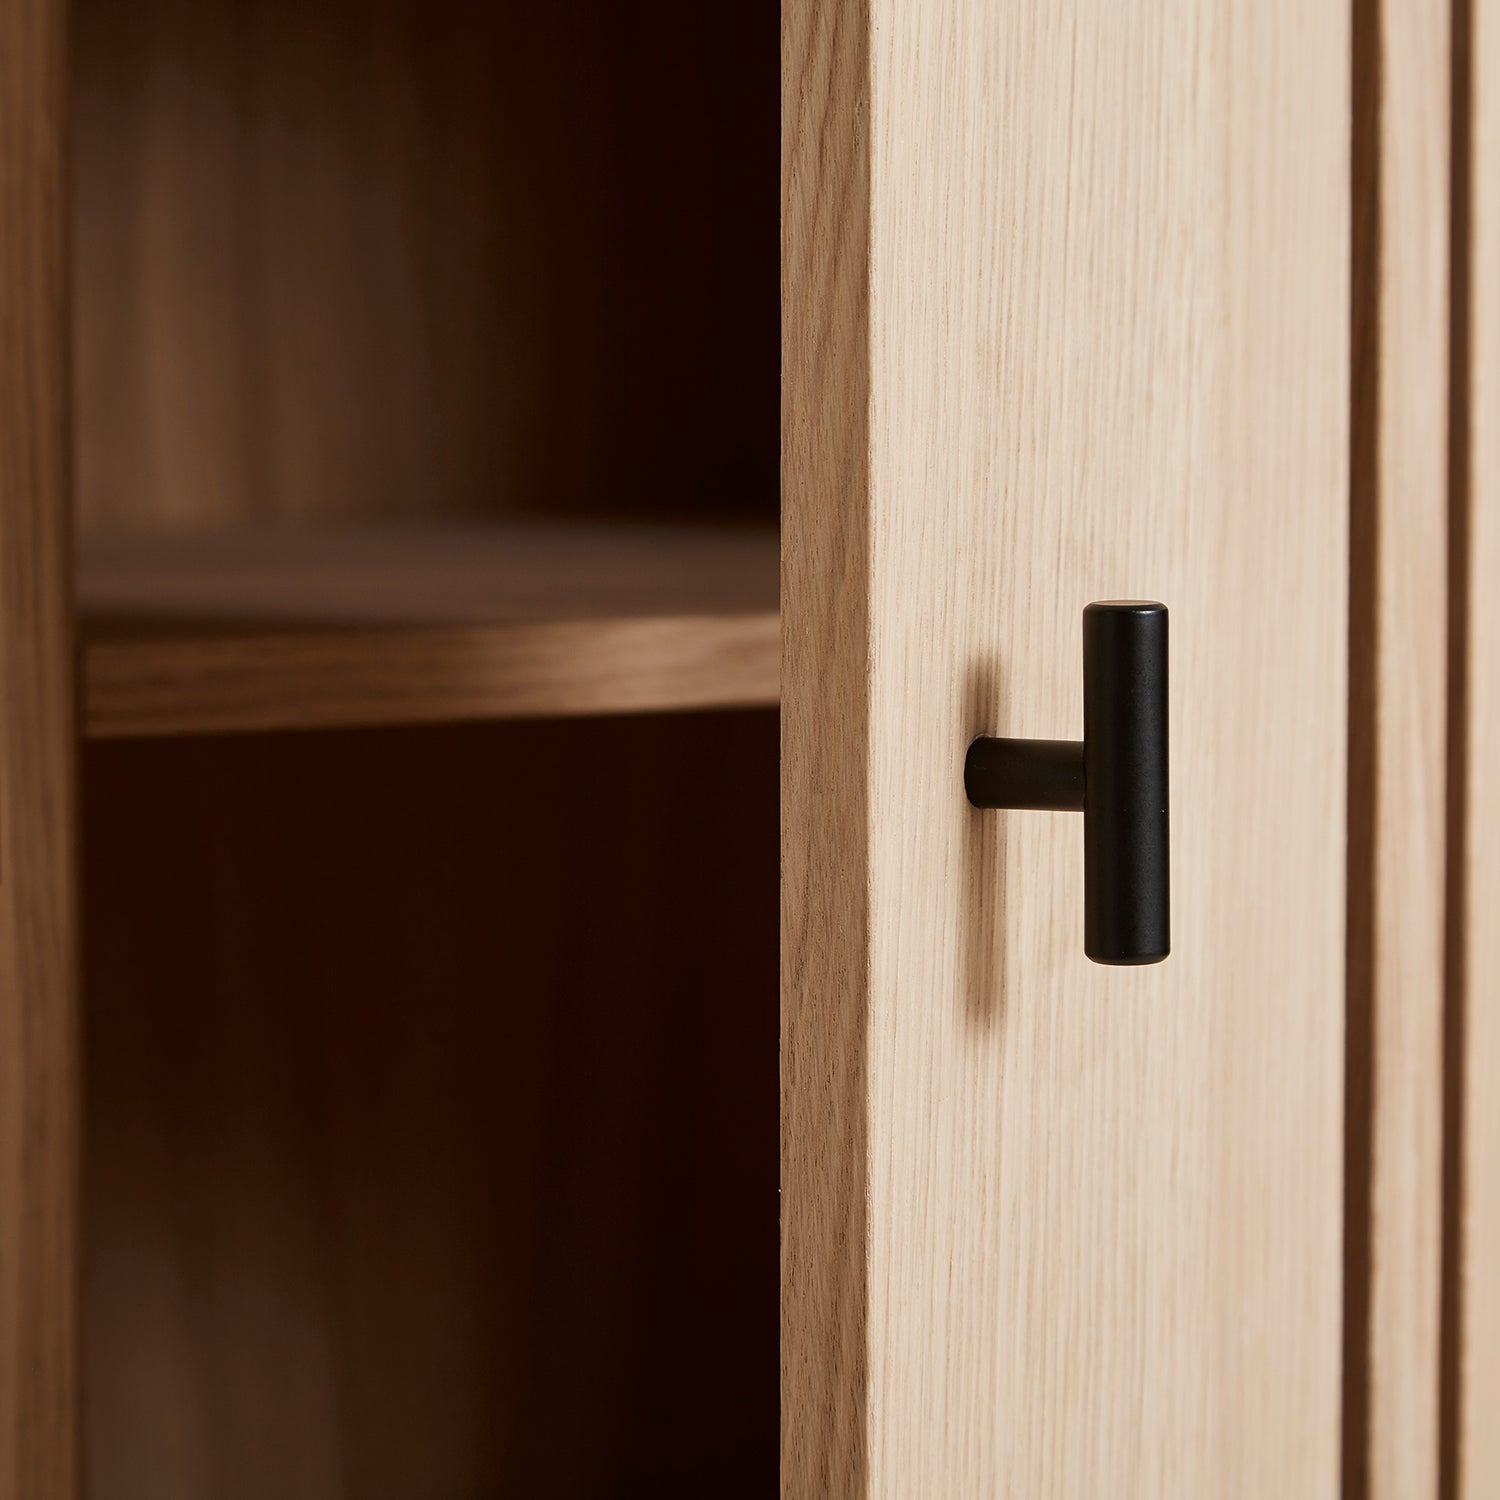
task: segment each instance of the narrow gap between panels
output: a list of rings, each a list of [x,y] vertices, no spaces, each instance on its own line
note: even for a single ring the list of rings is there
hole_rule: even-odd
[[[1341,1492],[1344,1500],[1366,1500],[1368,1489],[1371,1252],[1370,1227],[1373,1162],[1374,1051],[1375,837],[1377,798],[1376,712],[1377,700],[1378,424],[1380,349],[1381,214],[1379,160],[1381,0],[1352,0],[1352,121],[1350,245],[1349,618],[1346,982],[1343,1245]]]
[[[1463,1206],[1465,1087],[1466,918],[1467,912],[1469,566],[1471,488],[1472,128],[1472,0],[1452,0],[1449,273],[1447,659],[1443,1089],[1443,1146],[1438,1489],[1440,1500],[1459,1500],[1460,1472],[1463,1299]]]

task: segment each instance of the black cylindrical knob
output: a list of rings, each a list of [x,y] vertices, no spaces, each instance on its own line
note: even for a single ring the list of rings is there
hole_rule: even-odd
[[[1128,965],[1152,963],[1167,958],[1170,948],[1168,777],[1168,612],[1160,602],[1112,601],[1088,604],[1083,614],[1085,914],[1085,952],[1095,963]]]

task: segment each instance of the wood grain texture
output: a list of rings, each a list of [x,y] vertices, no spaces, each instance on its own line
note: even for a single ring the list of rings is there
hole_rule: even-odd
[[[777,732],[774,709],[752,712],[91,744],[84,749],[86,976],[84,1222],[85,1481],[90,1500],[473,1500],[476,1496],[760,1498],[775,1486],[775,1013]]]
[[[776,376],[774,18],[749,0],[475,6],[468,0],[77,0],[75,32],[75,323],[79,513],[83,526],[189,526],[254,518],[654,512],[773,516]]]
[[[335,532],[238,532],[93,540],[82,550],[80,597],[83,614],[85,723],[91,737],[383,724],[775,703],[779,657],[775,534],[767,530],[511,525],[505,527]]]
[[[65,6],[53,0],[21,0],[0,9],[0,1182],[0,1493],[38,1500],[71,1500],[75,1486],[75,1035],[76,941],[73,681],[72,677],[64,165]]]
[[[1450,29],[1448,8],[1411,0],[1370,0],[1354,9],[1356,78],[1351,515],[1348,1034],[1349,1058],[1345,1497],[1431,1497],[1438,1483],[1439,1339],[1441,1270],[1447,709],[1448,232],[1449,228]]]
[[[869,70],[872,15],[866,0],[783,0],[781,106],[782,507],[781,938],[781,1494],[789,1498],[864,1494],[868,1480],[868,1204],[869,762],[869,452],[870,425],[869,294],[870,204]]]
[[[1500,1091],[1494,1083],[1500,1066],[1500,682],[1500,411],[1500,93],[1500,13],[1490,0],[1476,0],[1471,9],[1471,155],[1468,163],[1470,300],[1466,558],[1467,583],[1465,824],[1463,831],[1462,991],[1464,1052],[1460,1274],[1458,1494],[1469,1500],[1500,1493],[1500,1206]]]
[[[1349,13],[1338,3],[996,6],[980,0],[792,6],[783,35],[838,38],[846,66],[783,73],[794,187],[820,188],[804,255],[784,250],[787,367],[859,357],[868,306],[868,378],[799,386],[784,450],[787,619],[840,619],[849,634],[823,657],[822,694],[868,742],[787,766],[784,869],[820,853],[842,929],[815,921],[804,883],[788,880],[783,928],[802,929],[799,967],[784,969],[783,1179],[795,1185],[818,1160],[827,1207],[783,1203],[822,1290],[823,1355],[784,1374],[783,1403],[858,1416],[862,1434],[805,1423],[823,1462],[782,1460],[786,1495],[1334,1496],[1339,1480],[1349,350]],[[974,813],[961,796],[962,755],[973,734],[1076,736],[1081,721],[1080,610],[1090,598],[1161,597],[1172,609],[1174,955],[1162,968],[1106,972],[1082,957],[1082,830],[1067,816]],[[857,404],[868,398],[865,492],[806,433],[865,447]],[[789,745],[813,738],[811,695],[795,697],[790,666],[782,705]],[[822,586],[800,572],[809,537],[824,548]],[[833,1359],[834,1338],[864,1321],[856,1359]],[[860,145],[868,125],[868,222]]]

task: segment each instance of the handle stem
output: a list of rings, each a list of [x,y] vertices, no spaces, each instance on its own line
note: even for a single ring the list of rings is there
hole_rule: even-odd
[[[972,742],[966,755],[964,771],[965,790],[969,801],[978,808],[1083,811],[1085,803],[1084,744],[1074,741],[981,737]]]

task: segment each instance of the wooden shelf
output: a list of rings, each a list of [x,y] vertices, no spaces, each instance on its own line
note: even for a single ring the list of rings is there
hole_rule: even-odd
[[[273,530],[87,539],[81,549],[78,578],[85,732],[95,738],[591,714],[774,704],[779,694],[778,545],[774,529],[508,524],[489,527],[306,533]]]

